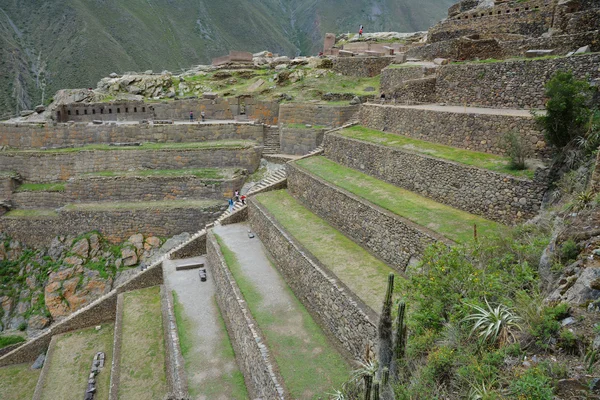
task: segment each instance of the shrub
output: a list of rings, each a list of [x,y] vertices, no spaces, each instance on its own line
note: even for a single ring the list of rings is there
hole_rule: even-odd
[[[514,312],[507,307],[500,304],[495,307],[491,307],[486,298],[485,301],[487,308],[481,307],[477,305],[469,305],[477,311],[477,312],[466,317],[464,321],[472,321],[475,323],[471,333],[477,332],[479,336],[485,341],[495,343],[499,342],[501,344],[507,343],[510,337],[514,337],[512,330],[521,330],[520,322],[521,320]]]
[[[575,241],[570,239],[564,242],[563,242],[560,248],[560,258],[561,262],[567,262],[576,259],[579,253],[579,249]]]
[[[537,117],[539,122],[543,128],[548,142],[559,148],[563,148],[577,137],[584,136],[585,126],[589,121],[590,111],[586,105],[590,97],[591,92],[590,86],[587,82],[575,80],[571,72],[566,72],[558,71],[546,85],[546,96],[548,100],[546,104],[546,115]]]
[[[27,323],[25,322],[23,322],[18,326],[18,330],[21,331],[25,331],[27,328]]]
[[[540,319],[531,323],[531,333],[536,339],[536,344],[543,348],[547,348],[550,339],[560,331],[561,327],[559,320],[566,318],[569,314],[569,304],[563,303],[553,307],[547,307],[542,310],[541,317]]]
[[[521,170],[526,169],[526,159],[529,155],[530,149],[529,145],[523,137],[516,132],[512,131],[505,134],[502,139],[501,144],[510,159],[510,168],[516,170]]]
[[[0,336],[0,348],[2,348],[15,344],[20,343],[25,341],[24,337],[13,335],[9,336]]]
[[[541,368],[531,368],[524,371],[518,370],[514,379],[510,382],[509,389],[514,398],[528,400],[553,400],[553,391],[550,379],[545,374]]]

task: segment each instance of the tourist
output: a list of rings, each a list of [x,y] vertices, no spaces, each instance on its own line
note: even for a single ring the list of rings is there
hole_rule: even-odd
[[[363,30],[363,25],[360,25],[359,30],[359,38],[362,38]]]
[[[240,198],[243,205],[246,205],[246,196],[244,195],[243,194]]]
[[[236,202],[239,202],[240,201],[240,197],[239,192],[240,191],[236,190],[234,196]]]
[[[193,122],[194,117],[193,115],[193,111],[190,111],[189,118],[190,118],[190,122]]]
[[[205,120],[205,113],[203,110],[201,113],[201,121],[204,122]]]
[[[234,203],[232,198],[229,198],[228,201],[229,208],[229,212],[232,213],[234,208]]]
[[[386,99],[385,93],[382,92],[380,96],[381,104],[384,104]]]

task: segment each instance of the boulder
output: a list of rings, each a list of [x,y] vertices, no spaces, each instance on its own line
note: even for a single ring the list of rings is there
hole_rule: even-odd
[[[31,329],[36,330],[40,330],[45,328],[50,324],[51,320],[45,316],[41,315],[34,315],[29,318],[28,324],[28,328]]]
[[[109,77],[112,78],[117,78],[119,75],[113,72],[114,73],[109,74]]]
[[[600,268],[593,268],[589,267],[585,268],[573,286],[566,291],[563,296],[564,300],[573,305],[583,305],[600,298]]]
[[[20,112],[20,116],[22,117],[26,117],[30,115],[34,114],[35,111],[33,110],[24,110]]]
[[[72,248],[71,247],[71,252],[77,255],[81,256],[81,258],[86,259],[88,258],[89,254],[89,250],[90,248],[88,240],[85,237],[74,244]]]
[[[39,105],[35,107],[34,111],[39,114],[45,111],[46,109],[44,105]]]
[[[77,256],[71,256],[64,259],[64,263],[71,266],[80,266],[84,264],[84,260],[81,258]]]
[[[575,54],[580,54],[591,53],[591,47],[589,45],[585,45],[587,46],[584,46],[575,51],[574,55]]]
[[[149,236],[151,237],[146,238],[144,244],[144,248],[145,250],[149,250],[160,247],[160,240],[158,237],[154,236]]]
[[[435,58],[433,62],[437,65],[445,65],[449,64],[449,60],[445,58]]]
[[[99,236],[96,234],[92,234],[89,239],[89,257],[93,257],[97,256],[101,249],[101,245]]]
[[[123,265],[127,267],[136,265],[138,262],[138,257],[136,251],[130,248],[126,248],[122,250],[122,253]]]
[[[46,354],[40,354],[36,359],[34,363],[32,364],[31,368],[32,370],[41,369],[45,361],[46,356],[44,355]]]

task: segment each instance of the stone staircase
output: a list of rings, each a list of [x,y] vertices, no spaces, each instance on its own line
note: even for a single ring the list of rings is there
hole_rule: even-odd
[[[279,129],[271,129],[268,135],[267,134],[264,143],[263,154],[276,154],[280,153],[280,133]]]

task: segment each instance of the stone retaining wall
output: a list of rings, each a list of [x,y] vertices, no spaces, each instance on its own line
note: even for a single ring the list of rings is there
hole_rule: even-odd
[[[20,209],[53,209],[61,207],[67,204],[71,200],[64,192],[48,191],[23,191],[21,192],[16,192],[12,194],[11,201],[14,207]]]
[[[448,112],[411,108],[406,108],[388,105],[364,104],[360,110],[359,117],[361,125],[377,130],[394,133],[422,140],[470,150],[502,155],[506,153],[501,143],[502,139],[505,134],[513,131],[525,138],[533,153],[536,158],[545,158],[549,156],[549,150],[546,145],[543,133],[532,116],[523,117],[519,116]]]
[[[333,59],[333,71],[346,76],[363,77],[373,77],[379,75],[383,69],[394,62],[395,58],[393,57],[338,57]]]
[[[542,199],[547,187],[543,171],[538,176],[536,181],[493,172],[396,148],[392,148],[347,138],[334,134],[327,134],[324,142],[325,156],[336,162],[447,205],[503,223],[510,224],[532,218],[538,213]]]
[[[145,142],[172,143],[187,142],[198,142],[229,139],[240,140],[252,140],[262,143],[264,134],[264,125],[245,122],[209,124],[196,123],[192,124],[162,125],[140,124],[107,124],[97,125],[85,123],[67,124],[18,124],[0,123],[0,146],[6,146],[17,149],[71,146],[82,146],[90,144],[110,143]]]
[[[375,347],[376,340],[378,315],[366,305],[333,274],[284,230],[254,197],[249,197],[249,220],[253,230],[265,245],[276,266],[296,296],[304,305],[328,335],[355,359],[363,360],[367,346]]]
[[[358,110],[360,106],[333,106],[317,104],[282,104],[280,107],[279,124],[306,124],[330,127],[337,127],[345,124],[352,119],[355,114]]]
[[[207,264],[211,270],[215,283],[217,302],[226,324],[230,339],[235,350],[237,360],[246,382],[247,387],[252,398],[260,397],[266,400],[285,398],[285,391],[282,385],[283,381],[276,373],[276,365],[270,354],[263,336],[257,329],[257,324],[253,317],[235,280],[229,270],[213,233],[209,232],[207,238]]]
[[[202,230],[200,234],[184,245],[171,253],[170,259],[174,260],[178,259],[189,258],[199,256],[206,254],[206,230]]]
[[[228,207],[224,201],[223,204],[200,208],[192,205],[182,205],[177,207],[151,206],[141,209],[107,209],[95,211],[87,211],[67,209],[59,209],[57,218],[42,217],[13,218],[5,216],[0,217],[0,231],[30,246],[48,246],[53,237],[61,235],[77,235],[97,229],[108,240],[112,242],[122,242],[132,235],[138,233],[163,237],[168,237],[185,232],[194,232],[208,223],[214,221]]]
[[[294,163],[287,163],[288,191],[306,207],[324,219],[375,256],[379,258],[399,272],[403,272],[409,261],[420,259],[426,247],[438,241],[453,245],[452,241],[426,228],[413,223],[331,184],[305,170]]]
[[[438,102],[454,105],[471,105],[501,108],[543,108],[545,103],[545,85],[558,70],[571,71],[577,79],[593,79],[600,78],[600,54],[587,54],[575,56],[551,59],[515,60],[491,63],[454,64],[442,66],[438,69],[436,90]]]
[[[426,104],[436,102],[436,77],[424,77],[426,78],[414,79],[405,81],[390,92],[386,93],[387,99],[391,98],[401,103],[410,104]]]
[[[48,374],[50,368],[51,362],[50,362],[55,352],[56,346],[56,342],[59,336],[53,336],[51,340],[47,351],[45,355],[45,359],[36,385],[32,400],[41,400],[42,398],[43,390]]]
[[[418,79],[425,77],[425,71],[422,65],[416,65],[404,64],[400,67],[394,66],[384,69],[381,74],[380,83],[380,90],[386,94],[391,92],[391,90],[397,87],[407,80]]]
[[[302,155],[309,153],[322,144],[325,129],[300,128],[283,127],[281,128],[280,137],[280,150],[283,154]]]
[[[65,180],[82,174],[106,171],[130,171],[150,168],[154,169],[225,168],[245,168],[252,174],[258,167],[260,162],[262,147],[257,147],[221,149],[173,149],[151,150],[118,150],[63,152],[43,151],[11,152],[0,152],[0,170],[11,168],[20,174],[26,182],[51,182]]]

